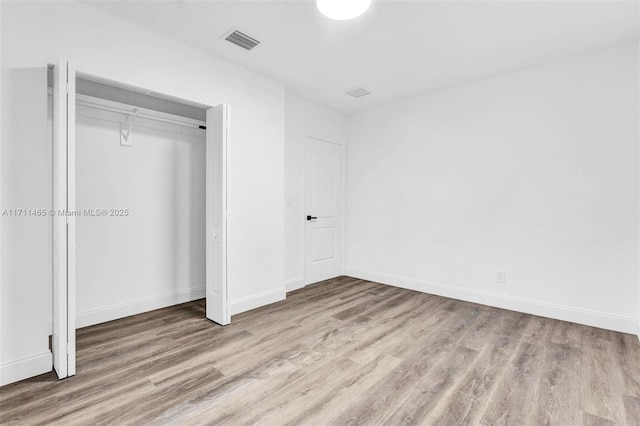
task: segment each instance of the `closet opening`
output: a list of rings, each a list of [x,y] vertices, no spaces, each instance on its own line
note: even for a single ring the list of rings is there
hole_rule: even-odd
[[[206,297],[206,317],[222,325],[230,323],[227,305],[226,254],[226,181],[229,107],[223,104],[213,107],[75,71],[71,63],[62,61],[52,68],[51,92],[53,147],[53,304],[52,349],[55,369],[61,379],[76,374],[75,337],[76,329]]]

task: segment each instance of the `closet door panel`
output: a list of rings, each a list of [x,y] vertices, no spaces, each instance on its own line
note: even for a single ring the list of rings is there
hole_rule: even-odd
[[[206,303],[206,317],[219,324],[225,325],[230,323],[230,313],[228,307],[227,277],[227,160],[229,129],[229,107],[223,104],[207,110],[206,175]]]

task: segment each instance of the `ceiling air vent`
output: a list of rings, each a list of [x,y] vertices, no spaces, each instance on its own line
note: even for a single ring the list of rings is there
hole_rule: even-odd
[[[345,91],[346,94],[355,98],[357,98],[371,94],[372,93],[363,87],[357,87]]]
[[[224,35],[223,38],[228,41],[234,44],[247,50],[250,50],[257,46],[261,42],[236,29],[234,29]]]

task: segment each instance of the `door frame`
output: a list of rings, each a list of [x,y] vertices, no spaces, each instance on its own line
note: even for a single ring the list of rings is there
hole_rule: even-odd
[[[302,284],[301,288],[313,283],[307,283],[308,277],[308,272],[306,262],[307,239],[306,236],[306,220],[305,216],[306,196],[305,190],[306,184],[306,145],[307,139],[311,139],[340,146],[341,171],[342,175],[340,193],[341,201],[340,222],[341,237],[339,242],[342,255],[340,262],[340,274],[343,275],[346,267],[346,254],[345,250],[346,246],[346,178],[346,143],[330,137],[324,136],[307,135],[304,140],[303,146],[302,165],[302,214],[300,218],[302,225]]]
[[[76,211],[75,128],[76,77],[80,76],[113,86],[149,95],[150,91],[123,82],[115,81],[79,71],[71,60],[61,59],[54,67],[54,77],[53,118],[54,134],[52,152],[53,168],[52,172],[53,184],[53,248],[53,300],[52,351],[54,368],[60,380],[76,374],[76,276],[76,248],[75,244],[76,230],[75,216],[68,213]],[[207,128],[209,128],[209,110],[220,107],[224,112],[222,123],[223,131],[217,133],[206,131],[206,152],[210,145],[218,142],[222,144],[221,154],[218,158],[221,162],[221,175],[216,181],[222,200],[218,214],[223,219],[218,225],[217,241],[220,248],[217,252],[220,256],[221,273],[218,278],[222,280],[223,297],[220,301],[224,315],[219,323],[223,325],[230,323],[228,291],[227,258],[228,241],[227,236],[227,174],[229,126],[229,105],[223,104],[213,107],[193,102],[166,94],[161,94],[168,99],[202,108],[207,111]],[[209,253],[206,253],[206,265],[210,264]],[[222,135],[222,140],[217,139],[217,135]],[[62,210],[68,214],[59,214]]]

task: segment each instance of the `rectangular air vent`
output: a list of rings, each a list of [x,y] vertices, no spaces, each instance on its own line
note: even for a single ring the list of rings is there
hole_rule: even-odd
[[[357,98],[371,94],[372,93],[363,87],[357,87],[345,91],[346,94],[355,98]]]
[[[234,44],[247,50],[250,50],[257,46],[261,42],[236,29],[234,29],[224,35],[223,38],[228,41]]]

